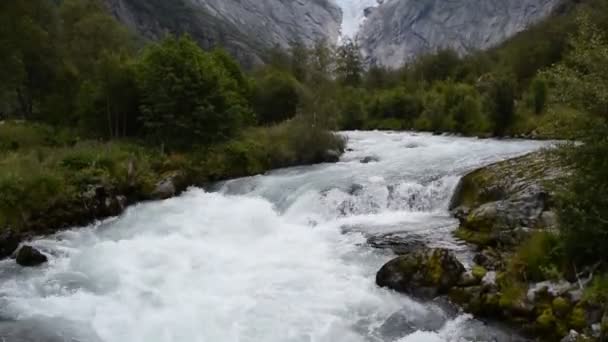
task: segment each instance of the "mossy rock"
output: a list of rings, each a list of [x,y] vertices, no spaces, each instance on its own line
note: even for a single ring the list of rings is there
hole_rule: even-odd
[[[552,302],[552,307],[553,311],[557,317],[563,318],[567,317],[570,312],[572,308],[572,305],[569,300],[563,297],[556,297]]]
[[[462,274],[465,270],[464,267],[457,259],[451,251],[444,249],[428,249],[424,248],[396,258],[390,261],[379,270],[376,276],[376,283],[382,287],[386,287],[422,298],[432,298],[438,295],[447,293],[451,288],[457,284]]]
[[[573,329],[580,331],[586,328],[587,326],[586,313],[584,309],[581,305],[576,305],[572,310],[569,316],[568,317],[568,326],[572,328]]]
[[[553,330],[557,322],[553,312],[552,309],[549,308],[544,310],[540,316],[536,318],[537,327],[542,331],[549,332]]]
[[[492,233],[486,232],[475,231],[462,227],[461,227],[454,231],[454,236],[459,239],[464,241],[481,247],[486,246],[490,246],[495,245],[496,241],[496,235]]]
[[[472,269],[472,273],[474,277],[481,280],[482,279],[486,276],[487,272],[487,271],[484,267],[477,265],[475,265]]]

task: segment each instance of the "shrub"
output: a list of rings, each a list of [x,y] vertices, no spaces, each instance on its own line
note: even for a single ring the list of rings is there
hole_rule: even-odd
[[[552,233],[544,231],[540,231],[533,234],[522,244],[518,247],[508,266],[510,272],[521,279],[529,281],[540,281],[555,278],[557,265],[554,263],[559,263],[561,259],[559,244],[560,241],[558,236]]]

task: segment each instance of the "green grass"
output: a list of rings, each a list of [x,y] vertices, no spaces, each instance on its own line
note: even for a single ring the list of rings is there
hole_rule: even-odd
[[[198,185],[212,181],[261,173],[274,168],[322,162],[327,150],[344,151],[344,140],[329,132],[313,128],[304,120],[297,119],[271,127],[247,129],[238,137],[228,142],[182,153],[160,153],[160,149],[140,144],[135,141],[109,141],[80,140],[69,132],[58,133],[53,127],[27,123],[5,123],[0,126],[0,147],[9,146],[0,150],[0,228],[28,229],[33,218],[43,217],[50,210],[67,206],[72,203],[92,185],[101,185],[119,194],[136,193],[138,198],[147,198],[152,194],[156,183],[169,174],[179,173],[183,179],[184,185]]]

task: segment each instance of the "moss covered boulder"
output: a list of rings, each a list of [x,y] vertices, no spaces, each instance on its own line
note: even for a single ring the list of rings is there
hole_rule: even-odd
[[[376,282],[379,286],[388,288],[424,299],[434,298],[438,295],[447,293],[450,289],[458,283],[466,269],[457,259],[451,251],[444,249],[434,249],[424,248],[396,258],[390,261],[382,267],[376,276]]]
[[[567,175],[567,171],[560,165],[557,157],[547,152],[537,152],[518,158],[497,163],[465,175],[459,184],[449,207],[461,223],[455,234],[460,239],[482,247],[489,246],[514,246],[526,238],[531,230],[551,227],[556,222],[550,218],[555,216],[552,212],[552,197],[560,179]]]

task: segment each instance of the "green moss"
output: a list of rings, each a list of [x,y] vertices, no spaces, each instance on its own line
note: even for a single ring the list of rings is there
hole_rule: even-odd
[[[483,279],[487,273],[487,271],[484,267],[477,265],[475,265],[472,270],[472,273],[475,278],[479,279]]]
[[[549,331],[554,328],[555,324],[556,324],[556,320],[552,310],[550,309],[545,309],[539,317],[537,318],[536,323],[537,323],[539,328],[545,331]]]
[[[552,308],[555,315],[559,317],[563,317],[567,316],[571,309],[571,303],[566,299],[562,297],[556,297],[552,302]]]
[[[499,306],[504,309],[511,310],[517,310],[517,309],[525,298],[526,291],[526,287],[524,284],[511,280],[503,282],[500,293]]]
[[[579,305],[573,309],[568,318],[568,322],[569,326],[573,329],[580,330],[584,329],[587,325],[585,310]]]
[[[480,246],[486,246],[494,244],[496,240],[494,234],[486,232],[480,232],[471,230],[466,228],[460,227],[454,232],[454,236],[464,241]]]

